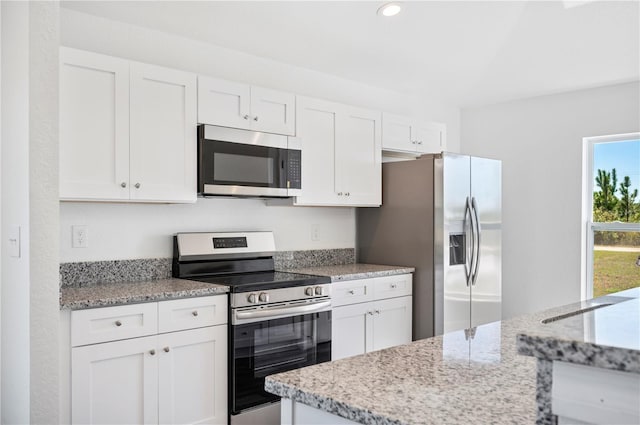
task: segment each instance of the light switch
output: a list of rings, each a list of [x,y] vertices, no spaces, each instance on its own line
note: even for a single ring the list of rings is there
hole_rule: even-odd
[[[9,256],[15,258],[20,258],[21,254],[20,250],[21,242],[21,230],[20,226],[10,226],[8,233],[8,248]]]

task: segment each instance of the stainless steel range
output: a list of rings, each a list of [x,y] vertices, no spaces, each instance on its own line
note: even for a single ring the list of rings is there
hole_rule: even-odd
[[[239,232],[235,233],[179,233],[174,238],[173,276],[181,278],[230,286],[229,303],[229,423],[234,425],[243,424],[280,424],[279,398],[264,391],[264,378],[269,375],[331,360],[331,290],[330,279],[326,277],[274,271],[274,256],[275,246],[272,232]]]

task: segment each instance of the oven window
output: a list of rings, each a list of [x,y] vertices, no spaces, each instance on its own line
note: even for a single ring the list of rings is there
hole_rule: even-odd
[[[241,325],[232,326],[232,401],[231,412],[235,414],[247,408],[278,400],[277,396],[264,391],[264,378],[269,375],[316,364],[330,360],[331,348],[331,311]]]
[[[272,186],[274,182],[274,158],[235,154],[223,153],[214,153],[214,179],[217,181],[226,181],[249,184],[254,184],[258,183],[267,186]]]

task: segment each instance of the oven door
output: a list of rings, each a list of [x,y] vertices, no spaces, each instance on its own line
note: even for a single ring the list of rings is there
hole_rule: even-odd
[[[232,325],[230,355],[231,364],[230,413],[236,415],[249,408],[279,400],[278,396],[268,393],[264,389],[265,376],[273,374],[329,361],[331,356],[331,311],[322,311],[272,319],[268,319],[241,324]]]
[[[268,196],[279,197],[289,196],[289,189],[300,189],[299,171],[301,156],[300,151],[287,149],[287,137],[247,131],[201,126],[198,150],[198,189],[201,194],[208,195]]]

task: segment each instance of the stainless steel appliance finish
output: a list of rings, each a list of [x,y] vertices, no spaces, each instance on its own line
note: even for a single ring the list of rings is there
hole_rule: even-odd
[[[264,391],[264,378],[269,375],[331,360],[331,285],[328,277],[274,271],[273,252],[275,248],[273,234],[269,232],[236,232],[231,233],[183,233],[175,235],[173,273],[176,277],[229,285],[229,422],[233,424],[248,424],[275,425],[280,423],[279,398]]]
[[[360,262],[396,264],[415,267],[413,297],[413,339],[420,339],[456,330],[468,328],[501,319],[501,161],[448,153],[436,155],[425,155],[413,161],[383,163],[383,205],[379,208],[357,209],[357,255]]]
[[[200,125],[198,129],[198,190],[201,195],[207,196],[211,195],[257,197],[287,197],[296,196],[301,193],[301,142],[296,137],[206,125]]]

